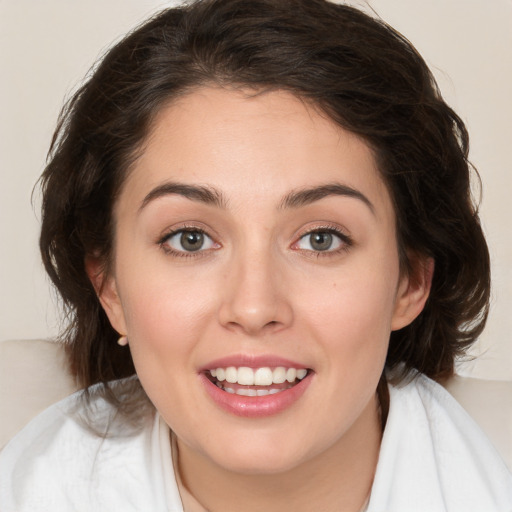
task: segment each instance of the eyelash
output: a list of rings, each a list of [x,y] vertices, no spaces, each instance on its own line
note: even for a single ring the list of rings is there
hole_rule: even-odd
[[[329,234],[333,235],[339,239],[341,243],[340,247],[333,250],[318,251],[318,250],[294,248],[296,250],[313,257],[319,258],[324,257],[332,257],[349,250],[354,244],[353,239],[336,226],[327,225],[325,226],[318,226],[310,230],[303,232],[291,246],[293,248],[302,240],[306,237],[316,233]],[[213,251],[221,246],[208,234],[206,230],[198,226],[184,225],[165,233],[157,242],[164,252],[169,255],[182,258],[199,257],[205,256],[212,248],[205,249],[194,251],[178,251],[169,246],[168,242],[174,236],[180,233],[189,232],[202,234],[212,240],[218,247],[213,248]]]
[[[354,241],[349,235],[342,231],[339,227],[331,225],[327,225],[323,226],[317,226],[310,230],[304,232],[298,237],[297,241],[292,244],[292,247],[298,244],[303,239],[306,237],[316,233],[329,234],[333,235],[339,239],[341,243],[340,247],[333,250],[318,251],[306,249],[297,248],[297,250],[308,254],[308,256],[319,258],[326,257],[332,257],[348,251],[354,245]]]
[[[176,229],[173,229],[165,233],[157,242],[164,252],[174,257],[186,258],[195,257],[195,258],[204,256],[212,249],[206,249],[194,251],[179,251],[174,249],[168,245],[169,240],[174,236],[180,233],[198,233],[207,237],[220,247],[220,244],[214,241],[212,237],[208,234],[206,230],[197,226],[187,225],[183,225]]]

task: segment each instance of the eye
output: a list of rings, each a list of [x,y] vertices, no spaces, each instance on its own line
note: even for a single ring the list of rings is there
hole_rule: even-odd
[[[303,250],[319,252],[332,252],[350,245],[350,240],[346,235],[330,230],[315,230],[304,235],[294,244],[294,248]]]
[[[177,252],[197,252],[215,248],[217,244],[205,233],[203,231],[195,229],[184,229],[174,232],[165,238],[162,243],[171,250]]]

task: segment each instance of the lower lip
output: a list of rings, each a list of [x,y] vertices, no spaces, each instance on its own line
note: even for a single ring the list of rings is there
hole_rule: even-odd
[[[203,374],[201,374],[200,378],[207,392],[216,404],[226,411],[232,414],[243,417],[264,417],[277,414],[287,409],[300,399],[308,387],[311,381],[312,375],[309,375],[292,387],[278,393],[262,396],[250,397],[233,394],[224,391],[218,387]]]

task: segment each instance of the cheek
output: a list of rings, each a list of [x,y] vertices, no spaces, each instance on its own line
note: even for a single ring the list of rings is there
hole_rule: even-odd
[[[305,287],[299,292],[303,297],[302,310],[298,312],[302,322],[298,330],[318,349],[316,384],[321,391],[322,400],[314,405],[318,417],[329,418],[328,425],[318,422],[313,418],[307,418],[307,430],[314,437],[334,443],[356,420],[374,396],[385,362],[388,347],[396,281],[393,273],[385,273],[381,267],[372,270],[367,266],[365,272],[356,271],[342,274],[336,279],[331,279],[328,286],[312,288]]]
[[[303,323],[302,331],[307,331],[328,356],[326,363],[331,380],[326,385],[334,396],[339,396],[339,389],[344,389],[350,392],[343,397],[355,397],[363,395],[363,402],[374,390],[386,360],[394,308],[399,264],[393,265],[391,258],[388,264],[358,266],[344,272],[321,288],[303,287],[299,293],[308,299],[303,302],[303,308],[298,316],[308,320]]]
[[[380,294],[374,289],[367,293],[358,286],[357,295],[348,293],[348,286],[343,291],[337,294],[333,294],[329,297],[319,297],[309,325],[313,337],[319,341],[330,356],[329,361],[332,371],[345,381],[354,383],[354,389],[358,388],[357,382],[372,373],[380,374],[385,361],[389,341],[392,312],[385,293]]]
[[[168,268],[154,267],[146,272],[141,272],[142,279],[133,277],[124,281],[130,287],[124,288],[122,296],[132,358],[139,378],[150,399],[161,412],[177,410],[182,411],[187,409],[189,392],[186,382],[196,377],[196,369],[194,365],[194,355],[200,346],[200,341],[208,328],[206,324],[211,320],[213,308],[211,290],[215,287],[202,279],[198,279],[184,272],[170,272]]]
[[[141,272],[123,281],[127,286],[120,291],[134,361],[137,367],[149,360],[154,364],[168,365],[170,360],[176,359],[179,354],[190,351],[205,323],[210,321],[214,307],[214,301],[216,285],[212,280],[183,270],[177,271],[169,265],[154,266],[145,272]]]
[[[391,268],[365,265],[360,268],[352,268],[335,276],[331,276],[323,282],[323,286],[312,287],[306,283],[302,283],[296,294],[304,297],[302,314],[309,317],[314,329],[320,331],[331,331],[334,338],[346,339],[347,343],[353,343],[359,345],[362,337],[369,341],[373,338],[389,337],[395,303],[396,289],[398,278],[398,266]],[[372,331],[376,336],[371,336]]]

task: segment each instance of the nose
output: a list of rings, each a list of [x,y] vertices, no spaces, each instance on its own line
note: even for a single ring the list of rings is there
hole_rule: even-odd
[[[232,331],[239,331],[254,336],[277,332],[289,326],[293,320],[293,310],[290,298],[287,292],[286,281],[277,261],[271,254],[253,254],[231,263],[222,293],[222,301],[219,311],[219,320],[222,325]]]

